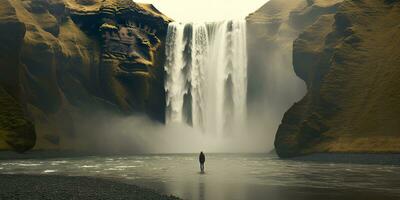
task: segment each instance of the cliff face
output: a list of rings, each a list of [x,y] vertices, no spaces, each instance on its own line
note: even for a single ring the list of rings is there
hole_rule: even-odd
[[[333,14],[322,15],[303,31],[294,42],[293,57],[293,64],[296,74],[307,83],[307,93],[304,98],[291,107],[285,114],[276,136],[275,145],[277,153],[282,157],[289,157],[318,152],[348,152],[377,153],[400,152],[400,50],[400,2],[395,0],[390,1],[360,0],[342,2]]]
[[[270,145],[272,148],[275,135],[284,113],[292,106],[294,102],[299,101],[307,91],[304,82],[295,73],[293,69],[292,59],[293,51],[293,42],[304,30],[315,22],[320,16],[329,15],[336,12],[341,0],[271,0],[258,10],[247,17],[248,41],[248,51],[249,61],[248,66],[249,70],[248,75],[248,96],[250,124],[254,131],[269,135]]]
[[[27,135],[23,150],[31,148],[35,143],[35,134],[37,139],[35,148],[69,148],[69,141],[78,140],[75,127],[79,122],[79,118],[90,112],[101,110],[130,114],[135,112],[144,113],[157,120],[164,121],[164,93],[163,82],[164,43],[167,27],[170,20],[150,5],[133,3],[129,0],[5,0],[0,2],[0,54],[0,114],[2,122],[0,122],[0,140],[5,142],[0,142],[0,149],[17,148],[8,138],[20,134]],[[8,113],[26,121],[18,126],[22,131],[2,133],[13,129],[4,125],[8,118],[4,116]],[[16,109],[4,113],[9,104],[13,104]]]
[[[31,148],[35,145],[36,137],[33,123],[31,121],[27,115],[26,108],[23,104],[23,99],[21,98],[22,88],[20,84],[20,70],[19,66],[20,62],[19,58],[24,36],[26,31],[24,24],[19,21],[13,8],[8,1],[0,1],[0,52],[1,50],[0,59],[0,133],[0,149],[4,149],[11,148],[19,152],[23,152]]]

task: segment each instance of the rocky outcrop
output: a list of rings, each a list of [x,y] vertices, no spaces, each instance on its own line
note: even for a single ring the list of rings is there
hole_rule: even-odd
[[[307,94],[287,111],[277,132],[275,143],[277,153],[282,157],[291,157],[306,154],[320,152],[392,153],[400,151],[400,87],[400,72],[399,68],[400,64],[400,39],[400,1],[386,1],[364,0],[352,1],[348,0],[339,4],[335,12],[314,17],[315,21],[306,27],[294,42],[293,57],[293,66],[296,74],[307,83]],[[303,21],[302,17],[296,19]]]
[[[321,16],[333,14],[337,11],[339,4],[342,0],[270,0],[261,8],[247,17],[248,55],[249,55],[248,70],[248,107],[250,120],[249,121],[250,125],[254,131],[262,132],[263,135],[269,135],[269,139],[267,139],[267,146],[272,147],[276,132],[278,128],[284,113],[292,106],[294,102],[298,101],[303,97],[306,92],[306,87],[303,81],[294,72],[292,63],[293,47],[293,42],[304,30],[315,22]]]
[[[4,149],[11,148],[19,152],[25,151],[31,148],[35,145],[36,137],[34,126],[31,119],[27,116],[26,107],[23,103],[24,101],[21,97],[22,89],[20,82],[20,68],[18,67],[20,63],[20,52],[26,30],[25,26],[17,18],[15,10],[8,1],[1,1],[0,4],[0,55],[0,117],[0,149]]]
[[[0,148],[4,149],[10,147],[18,152],[23,152],[32,148],[35,144],[36,140],[36,136],[33,123],[31,121],[25,114],[23,109],[21,105],[17,103],[16,99],[15,99],[2,88],[0,87],[0,144]]]
[[[164,121],[164,93],[163,82],[164,42],[168,24],[171,20],[166,17],[151,5],[145,4],[138,4],[128,0],[5,0],[0,2],[0,52],[0,87],[4,89],[1,93],[1,111],[5,110],[5,101],[13,102],[16,108],[13,112],[26,121],[26,127],[32,128],[34,123],[35,130],[23,131],[30,141],[24,150],[35,145],[35,131],[37,140],[35,148],[76,148],[70,144],[81,136],[76,129],[80,118],[91,112],[98,110],[107,110],[123,114],[146,113],[152,118],[160,121]],[[0,145],[0,149],[14,148],[8,141],[8,145]],[[5,129],[0,124],[0,132]]]

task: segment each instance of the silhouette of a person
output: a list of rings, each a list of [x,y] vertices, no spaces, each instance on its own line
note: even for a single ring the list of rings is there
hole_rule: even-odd
[[[200,165],[200,169],[203,174],[204,171],[204,166],[205,160],[205,156],[203,152],[200,152],[199,159]]]

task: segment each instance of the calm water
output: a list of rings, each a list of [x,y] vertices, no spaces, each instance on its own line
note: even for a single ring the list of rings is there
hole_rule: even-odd
[[[95,156],[87,157],[15,160],[0,160],[0,173],[23,174],[53,174],[73,176],[88,176],[101,177],[149,187],[168,194],[173,194],[185,199],[208,199],[212,200],[235,199],[276,199],[280,200],[295,199],[400,199],[400,166],[382,165],[340,164],[281,160],[276,157],[257,154],[244,155],[232,154],[208,154],[206,162],[206,174],[200,174],[196,154],[179,154],[177,155],[148,155],[99,157]]]

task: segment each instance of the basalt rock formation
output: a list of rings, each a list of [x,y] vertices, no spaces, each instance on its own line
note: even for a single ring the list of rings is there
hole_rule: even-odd
[[[155,120],[164,121],[164,88],[163,83],[164,43],[168,24],[171,20],[166,17],[151,5],[135,3],[129,0],[2,0],[0,4],[0,117],[0,149],[12,149],[23,151],[32,148],[36,142],[36,149],[63,148],[73,148],[70,143],[80,137],[76,132],[76,127],[84,114],[99,110],[107,110],[124,114],[145,113]]]
[[[292,21],[295,26],[304,26],[293,45],[293,66],[297,76],[304,80],[307,86],[307,93],[300,101],[296,103],[285,113],[276,135],[275,146],[278,155],[282,157],[290,157],[319,152],[386,153],[398,153],[400,149],[400,47],[400,1],[394,0],[360,0],[354,1],[346,0],[342,2],[337,1],[334,9],[328,5],[333,1],[303,1],[307,5],[290,12],[292,16],[297,16]],[[312,14],[307,17],[301,13],[307,13]],[[316,8],[320,11],[309,12]],[[320,2],[320,6],[314,4]]]

